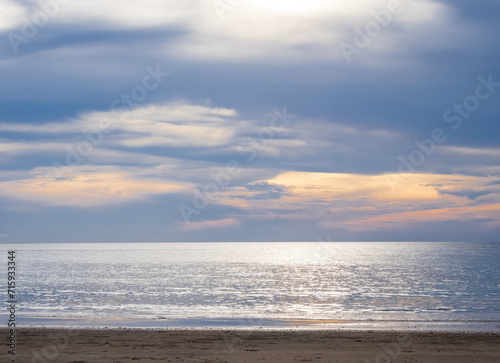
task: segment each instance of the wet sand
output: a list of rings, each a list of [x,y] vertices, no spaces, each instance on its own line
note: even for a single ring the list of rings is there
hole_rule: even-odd
[[[58,362],[71,363],[104,362],[199,362],[203,363],[306,362],[350,362],[364,363],[368,362],[385,363],[394,362],[417,363],[459,363],[463,362],[500,363],[500,333],[401,332],[312,330],[282,330],[278,331],[260,330],[245,331],[237,330],[157,330],[135,329],[83,329],[21,328],[16,331],[16,356],[8,354],[8,329],[1,329],[1,336],[5,338],[0,353],[0,362]]]

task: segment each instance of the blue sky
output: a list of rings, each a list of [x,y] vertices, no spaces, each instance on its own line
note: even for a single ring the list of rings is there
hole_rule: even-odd
[[[500,26],[498,1],[403,1],[355,0],[350,2],[262,0],[230,1],[73,1],[64,0],[20,1],[2,0],[0,18],[0,73],[3,80],[0,95],[0,234],[6,242],[228,241],[385,241],[498,240],[500,235],[500,125]]]

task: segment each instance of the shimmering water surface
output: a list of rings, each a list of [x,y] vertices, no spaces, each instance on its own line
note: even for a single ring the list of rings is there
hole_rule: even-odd
[[[66,317],[171,320],[238,319],[298,319],[412,321],[442,322],[487,321],[500,324],[500,243],[310,243],[158,243],[94,244],[46,244],[2,245],[2,253],[11,248],[16,250],[17,274],[18,314],[24,318],[45,317]]]

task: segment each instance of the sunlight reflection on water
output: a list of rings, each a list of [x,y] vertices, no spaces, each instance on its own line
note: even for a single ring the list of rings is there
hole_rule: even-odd
[[[500,320],[500,243],[324,243],[242,243],[88,244],[45,244],[17,245],[20,297],[24,316],[147,318],[265,318],[385,320]]]

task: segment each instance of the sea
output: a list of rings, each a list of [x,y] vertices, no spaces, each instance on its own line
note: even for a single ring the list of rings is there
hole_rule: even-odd
[[[15,298],[17,326],[120,327],[154,328],[321,329],[394,329],[500,331],[500,242],[310,242],[306,243],[286,242],[227,243],[104,243],[4,244],[0,246],[7,284],[8,251],[15,251]],[[0,318],[6,323],[9,318],[7,309],[1,309]],[[4,306],[9,307],[6,288]]]

